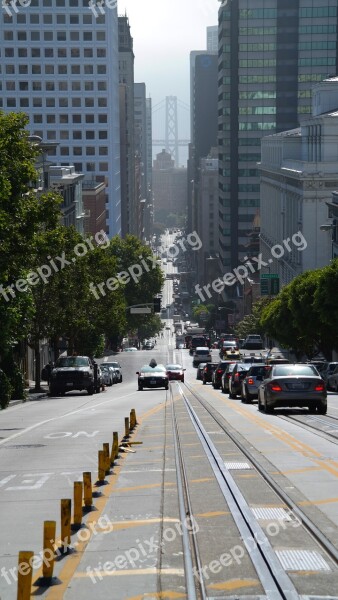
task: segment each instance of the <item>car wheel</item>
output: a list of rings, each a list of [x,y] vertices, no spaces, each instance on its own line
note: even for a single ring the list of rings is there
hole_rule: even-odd
[[[274,410],[272,407],[268,406],[267,402],[266,404],[265,402],[264,408],[264,412],[267,414],[271,414]]]
[[[169,385],[166,385],[165,388],[165,390],[168,390],[169,389]]]
[[[88,395],[93,395],[94,393],[94,387],[95,386],[91,385],[87,388]]]
[[[263,407],[261,403],[259,396],[258,399],[258,409],[259,411],[263,411]]]
[[[120,383],[122,383],[123,379],[122,374],[120,378]]]
[[[143,391],[143,386],[138,385],[140,386],[138,386],[138,391]]]
[[[324,406],[320,404],[318,405],[317,406],[317,410],[318,414],[324,415],[327,414],[327,407],[325,404]]]
[[[203,381],[203,385],[206,385],[206,382],[204,378]]]
[[[229,398],[232,399],[236,399],[237,395],[232,393],[232,392],[229,391]]]
[[[315,414],[317,411],[317,406],[315,405],[309,405],[308,410],[309,408],[309,413],[311,414]]]
[[[184,376],[181,381],[182,381],[183,384],[184,382]]]
[[[49,395],[52,396],[57,396],[58,392],[56,387],[52,385],[51,384],[50,389]]]

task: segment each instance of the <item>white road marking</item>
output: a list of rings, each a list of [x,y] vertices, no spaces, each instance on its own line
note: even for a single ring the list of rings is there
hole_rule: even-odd
[[[23,430],[4,439],[0,441],[0,445],[4,444],[11,440],[15,439],[20,436],[41,426],[54,421],[59,420],[72,415],[77,414],[83,411],[85,409],[82,408],[66,413],[62,415],[45,420],[35,424]],[[112,399],[96,404],[91,408],[95,408],[112,402],[116,402],[116,398],[112,398]],[[136,395],[137,391],[132,393],[125,396],[120,397],[120,399],[124,399],[130,396]]]

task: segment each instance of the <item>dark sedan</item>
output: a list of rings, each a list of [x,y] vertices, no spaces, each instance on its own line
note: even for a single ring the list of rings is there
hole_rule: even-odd
[[[280,364],[271,366],[267,371],[266,376],[263,381],[258,390],[258,407],[260,411],[271,412],[277,407],[308,407],[311,413],[327,414],[327,395],[325,383],[314,366],[303,364],[294,364],[284,365]]]
[[[212,383],[212,379],[213,373],[217,367],[218,363],[211,363],[213,362],[205,364],[205,365],[203,369],[202,376],[203,385],[206,385],[206,383]]]
[[[250,365],[237,362],[235,365],[233,370],[229,379],[229,398],[234,399],[241,394],[242,381],[246,375],[250,367]]]
[[[231,362],[232,361],[221,360],[218,364],[212,375],[212,384],[214,388],[215,389],[219,389],[221,386],[222,380],[222,376],[228,366]]]
[[[182,382],[184,382],[184,373],[186,369],[183,368],[182,365],[176,364],[170,364],[166,366],[166,370],[168,374],[170,382],[172,380],[178,380]]]
[[[153,367],[149,365],[145,365],[136,373],[138,376],[138,390],[141,391],[145,388],[159,388],[164,387],[167,391],[169,387],[169,377],[167,372],[164,366],[158,365]]]

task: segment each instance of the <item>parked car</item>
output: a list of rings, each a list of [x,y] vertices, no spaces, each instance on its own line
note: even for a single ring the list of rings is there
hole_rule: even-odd
[[[212,383],[212,376],[214,371],[217,367],[218,363],[208,362],[205,366],[202,372],[202,377],[203,385],[206,385],[206,383]]]
[[[89,357],[85,356],[63,356],[58,358],[51,373],[50,385],[49,387],[51,396],[62,395],[69,391],[78,390],[86,390],[90,396],[93,394],[97,387],[96,369],[97,365],[93,363]]]
[[[104,366],[112,367],[115,371],[117,380],[116,383],[121,383],[123,380],[122,369],[120,363],[116,361],[109,361],[101,364],[101,367]]]
[[[125,348],[124,351],[127,352],[132,352],[137,351],[137,348],[135,347],[127,347],[129,348]]]
[[[252,403],[252,399],[257,399],[258,395],[258,388],[262,382],[268,368],[264,363],[257,363],[251,365],[246,375],[242,380],[241,385],[241,398],[242,402],[247,403]]]
[[[338,392],[338,365],[337,365],[334,370],[332,374],[328,377],[327,382],[327,388],[328,390],[332,390]]]
[[[116,379],[115,370],[111,367],[101,364],[101,366],[100,364],[103,381],[103,383],[108,386],[112,386],[115,383]]]
[[[183,368],[182,365],[176,364],[168,364],[170,365],[166,365],[166,370],[168,374],[169,378],[169,381],[174,380],[178,380],[182,382],[184,382],[184,373],[186,369]]]
[[[221,360],[217,365],[217,366],[212,375],[212,384],[214,389],[218,389],[222,386],[221,385],[222,376],[225,370],[230,363],[227,361]]]
[[[237,396],[241,394],[242,381],[246,375],[249,369],[250,368],[248,364],[237,362],[234,367],[228,380],[229,388],[229,397],[232,399],[236,399]]]
[[[164,387],[167,391],[169,387],[169,377],[164,365],[157,365],[155,366],[145,365],[136,373],[138,376],[138,390],[141,391],[146,387],[149,388],[159,388]]]
[[[229,381],[233,370],[236,364],[236,362],[231,362],[227,361],[226,367],[221,377],[221,385],[222,393],[226,393],[229,392]]]
[[[210,351],[208,347],[197,347],[194,352],[193,359],[193,366],[195,367],[202,362],[206,363],[207,362],[211,362],[212,359]]]
[[[251,334],[246,337],[246,338],[244,342],[243,348],[248,349],[263,349],[264,347],[263,341],[260,335],[256,334]]]
[[[334,388],[331,388],[329,383],[329,379],[333,374],[335,370],[338,365],[338,362],[328,362],[327,365],[326,369],[321,372],[321,375],[326,382],[327,386],[327,390],[330,390]]]
[[[258,408],[260,411],[271,412],[277,407],[308,407],[311,413],[327,414],[327,395],[325,383],[314,366],[310,364],[280,364],[278,365],[273,365],[267,370],[266,375],[258,390]]]
[[[200,363],[197,368],[196,379],[198,380],[202,380],[203,378],[203,373],[204,367],[205,367],[207,363]]]

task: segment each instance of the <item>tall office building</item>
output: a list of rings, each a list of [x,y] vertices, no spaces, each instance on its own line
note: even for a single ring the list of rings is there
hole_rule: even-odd
[[[136,216],[137,212],[136,205],[135,180],[135,154],[134,131],[134,63],[133,40],[130,31],[129,21],[127,16],[120,16],[118,20],[119,50],[119,71],[120,93],[120,130],[121,146],[120,150],[121,162],[121,224],[122,236],[137,233]]]
[[[106,181],[107,230],[111,236],[121,232],[120,195],[118,38],[118,24],[116,8],[94,4],[92,8],[86,0],[32,0],[27,7],[17,3],[4,3],[0,17],[1,73],[0,107],[7,111],[25,112],[29,117],[29,131],[45,140],[57,142],[53,160],[63,166],[74,165],[76,171],[84,173],[87,180]]]
[[[262,136],[295,128],[302,117],[311,113],[311,89],[314,84],[337,72],[337,0],[223,0],[219,13],[219,209],[220,216],[219,233],[219,243],[224,272],[236,267],[250,254],[249,234],[260,204],[260,179],[257,167],[261,155],[260,144]]]
[[[212,52],[218,52],[218,26],[216,25],[214,26],[208,26],[207,29],[207,51]]]

